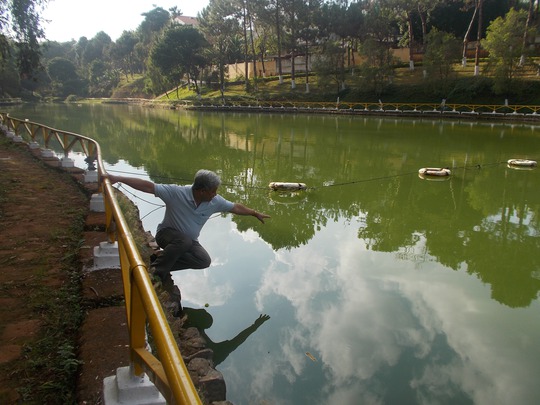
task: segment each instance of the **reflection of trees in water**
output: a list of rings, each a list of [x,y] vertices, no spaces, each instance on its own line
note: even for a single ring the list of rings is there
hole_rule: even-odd
[[[530,254],[540,249],[540,199],[537,193],[533,192],[538,177],[535,172],[523,172],[505,168],[502,181],[493,182],[486,176],[477,176],[467,189],[471,204],[477,206],[483,213],[474,228],[465,234],[467,238],[466,250],[468,271],[477,275],[484,282],[492,285],[492,297],[498,301],[511,307],[526,307],[536,298],[540,285],[540,280],[533,277],[535,272],[540,266],[540,260],[536,254]]]
[[[205,115],[203,124],[199,115],[196,119],[180,114],[171,119],[148,122],[146,126],[135,126],[128,136],[122,136],[121,119],[107,127],[107,132],[114,135],[113,141],[133,165],[144,165],[152,175],[191,179],[193,167],[210,167],[221,172],[224,183],[234,185],[225,192],[229,198],[245,200],[251,206],[272,211],[272,226],[256,228],[262,238],[275,249],[292,248],[307,244],[330,220],[363,218],[358,234],[373,251],[397,252],[406,247],[415,248],[418,233],[425,237],[425,250],[443,265],[456,269],[465,264],[469,272],[476,274],[485,282],[492,285],[493,298],[509,306],[527,306],[536,297],[540,282],[530,276],[538,267],[536,256],[528,254],[538,248],[539,218],[539,201],[529,201],[536,173],[506,172],[503,182],[497,172],[508,169],[498,166],[483,169],[455,170],[451,181],[439,183],[421,181],[416,175],[399,176],[418,169],[417,158],[424,156],[459,156],[475,153],[468,158],[482,163],[486,156],[495,156],[502,147],[498,142],[483,142],[481,147],[470,145],[481,140],[469,140],[465,143],[453,142],[452,135],[445,135],[443,139],[430,137],[415,140],[386,129],[385,138],[381,140],[382,120],[374,127],[367,125],[363,128],[368,135],[361,140],[351,138],[347,124],[339,120],[310,118],[318,127],[319,135],[309,136],[314,131],[304,120],[253,115],[247,121],[244,116],[226,117],[222,114]],[[289,200],[271,194],[263,188],[271,181],[302,181],[315,188]],[[338,184],[380,177],[389,178],[342,186],[320,187],[326,182]],[[253,223],[240,218],[235,218],[240,232],[253,228]]]
[[[540,247],[539,201],[537,195],[533,196],[534,201],[523,194],[532,190],[532,175],[521,176],[517,173],[506,174],[507,181],[499,181],[500,177],[494,171],[505,171],[501,166],[489,170],[468,173],[466,178],[453,177],[450,182],[434,184],[425,182],[407,183],[409,179],[396,179],[402,184],[393,188],[395,192],[387,191],[396,204],[404,208],[401,213],[385,204],[366,205],[364,224],[359,231],[359,237],[365,240],[371,249],[379,251],[397,251],[408,246],[413,250],[424,249],[441,264],[457,270],[464,265],[469,273],[476,274],[483,282],[491,285],[493,299],[512,307],[526,307],[537,297],[540,286],[540,281],[532,277],[535,270],[539,268],[540,261],[536,255],[530,254]],[[426,245],[414,248],[418,241],[416,235],[422,235]],[[442,187],[447,193],[439,192]],[[403,188],[409,192],[400,193]]]
[[[444,265],[454,269],[465,268],[484,282],[492,285],[493,298],[509,306],[527,306],[537,296],[540,281],[531,275],[538,270],[538,259],[532,253],[538,249],[540,203],[537,188],[539,170],[520,172],[489,164],[540,149],[538,137],[519,133],[514,127],[477,125],[465,132],[462,124],[380,119],[352,119],[331,117],[251,114],[193,113],[132,107],[82,106],[65,106],[45,110],[43,119],[30,119],[92,137],[100,142],[106,160],[111,164],[122,158],[135,167],[144,166],[154,181],[187,183],[191,181],[196,168],[205,167],[220,172],[224,183],[221,192],[230,199],[242,202],[272,215],[271,226],[258,226],[248,219],[233,217],[240,231],[244,231],[256,226],[257,233],[275,249],[292,248],[307,244],[330,220],[360,220],[358,235],[371,250],[386,252],[408,252],[408,261],[419,248],[423,257],[428,254]],[[451,180],[439,183],[419,180],[415,173],[421,166],[472,166],[468,169],[454,169]],[[280,198],[265,189],[270,181],[303,181],[312,189],[290,198]]]

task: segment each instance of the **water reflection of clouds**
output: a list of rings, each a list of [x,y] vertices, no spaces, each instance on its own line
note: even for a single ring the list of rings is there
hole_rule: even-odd
[[[257,311],[272,312],[268,304],[275,296],[282,297],[292,305],[294,319],[279,329],[266,332],[275,342],[264,342],[255,350],[260,353],[274,343],[272,354],[249,365],[252,378],[249,389],[251,398],[262,398],[273,403],[292,403],[287,396],[294,388],[283,389],[283,384],[293,385],[310,378],[318,379],[324,374],[323,383],[314,385],[321,403],[362,404],[385,403],[390,387],[383,374],[408,366],[404,360],[409,352],[414,359],[414,370],[403,372],[413,400],[419,403],[432,403],[457,397],[479,404],[504,403],[536,403],[540,397],[540,389],[535,380],[540,371],[535,359],[540,358],[537,346],[540,336],[539,326],[531,332],[520,332],[523,324],[539,324],[538,301],[527,309],[511,309],[491,300],[489,288],[463,271],[453,271],[425,258],[421,245],[407,256],[369,251],[358,238],[356,227],[330,223],[307,244],[292,250],[280,250],[274,253],[253,292]],[[268,247],[253,229],[240,233],[234,223],[222,227],[230,219],[216,218],[205,226],[202,243],[210,249],[213,260],[212,268],[201,271],[186,271],[177,275],[181,286],[186,286],[185,299],[199,307],[209,303],[214,307],[225,305],[241,286],[234,269],[239,267],[238,253],[229,250],[245,243],[252,244],[244,251],[268,253]],[[235,378],[235,373],[247,369],[232,356],[227,366],[227,383],[246,388],[245,372]],[[146,221],[145,227],[153,230],[158,220]],[[310,351],[319,361],[315,365],[305,354]],[[414,259],[418,253],[424,258],[420,267]],[[141,208],[141,215],[152,209]],[[225,237],[234,240],[223,243]],[[154,216],[162,218],[162,211]],[[121,170],[121,162],[115,168]]]
[[[384,403],[392,389],[381,376],[393,368],[413,368],[402,373],[407,379],[409,400],[425,403],[435,403],[443,399],[459,398],[479,404],[506,403],[531,403],[540,398],[540,390],[532,377],[539,374],[538,351],[534,343],[540,338],[538,327],[532,332],[521,332],[523,323],[538,322],[538,313],[531,309],[509,309],[490,299],[489,288],[464,272],[449,270],[434,262],[427,263],[419,270],[412,261],[395,261],[395,255],[365,250],[352,228],[340,229],[338,233],[327,229],[319,233],[309,245],[290,251],[279,251],[264,274],[256,299],[259,308],[273,294],[285,297],[293,307],[298,324],[281,332],[278,337],[288,368],[278,359],[264,371],[274,370],[274,377],[287,369],[289,383],[305,372],[306,362],[311,361],[303,354],[308,347],[319,359],[327,376],[320,403],[373,403]],[[329,261],[324,253],[326,246],[337,246],[340,251],[327,254],[338,257],[339,262],[334,269],[327,269]],[[404,361],[408,354],[415,360],[410,365]],[[325,299],[325,291],[333,291],[332,299]],[[327,284],[329,270],[333,275],[333,283]],[[323,306],[314,302],[320,300],[325,300]],[[325,238],[340,239],[329,243]]]
[[[209,303],[213,306],[219,306],[227,302],[234,293],[234,288],[231,282],[220,283],[216,283],[216,280],[208,274],[207,270],[199,271],[185,271],[172,273],[175,284],[179,285],[182,291],[183,300],[197,306],[202,307]],[[197,286],[197,288],[189,288],[183,289],[184,286]]]
[[[202,306],[208,303],[214,307],[224,305],[236,294],[241,294],[247,279],[256,276],[256,272],[251,267],[254,262],[250,256],[262,256],[258,251],[263,250],[268,250],[267,244],[262,242],[256,231],[250,230],[239,232],[235,223],[228,217],[218,216],[207,222],[200,236],[200,242],[208,251],[212,259],[211,265],[208,269],[200,270],[186,270],[173,272],[173,278],[181,287],[183,299],[186,303]],[[245,246],[246,243],[254,246]]]
[[[263,274],[262,287],[257,291],[256,296],[257,307],[261,308],[263,306],[261,300],[268,294],[277,294],[286,297],[293,305],[297,311],[301,312],[303,317],[307,316],[312,317],[316,315],[309,310],[312,298],[326,288],[321,283],[323,279],[321,273],[327,272],[327,259],[318,251],[307,248],[296,250],[296,254],[292,254],[288,251],[282,250],[275,253],[275,260],[270,264],[270,268]]]
[[[258,233],[251,229],[246,230],[248,231],[243,232],[239,232],[236,227],[234,227],[229,231],[232,233],[239,235],[242,239],[244,241],[250,243],[254,243],[260,240]]]

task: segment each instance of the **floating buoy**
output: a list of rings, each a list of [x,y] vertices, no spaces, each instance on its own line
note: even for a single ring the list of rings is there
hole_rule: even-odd
[[[269,185],[270,188],[275,191],[287,191],[304,190],[307,188],[306,184],[302,183],[286,182],[271,182]]]
[[[447,177],[451,175],[451,171],[449,169],[445,168],[423,168],[418,171],[420,178],[435,177]]]
[[[507,161],[507,164],[509,168],[523,169],[529,169],[533,168],[537,166],[537,162],[533,160],[523,159],[511,159]]]

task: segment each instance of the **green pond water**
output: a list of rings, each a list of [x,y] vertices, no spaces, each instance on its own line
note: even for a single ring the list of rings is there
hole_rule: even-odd
[[[187,270],[173,273],[193,322],[207,335],[227,384],[228,399],[236,404],[531,404],[540,403],[540,302],[540,169],[518,170],[506,166],[508,158],[540,159],[540,128],[532,125],[384,118],[189,112],[122,106],[39,105],[8,108],[13,116],[86,135],[100,142],[109,171],[137,175],[158,182],[190,183],[198,168],[212,169],[222,175],[221,195],[273,216],[263,225],[252,217],[217,216],[208,222],[199,239],[213,257],[213,266],[203,271]],[[139,207],[145,227],[153,233],[164,212],[160,199],[120,186]],[[306,191],[282,194],[268,190],[271,181],[304,182],[309,187]],[[452,175],[439,181],[420,179],[417,171],[423,167],[449,167]],[[82,168],[83,156],[73,155]],[[255,323],[261,314],[270,316]]]

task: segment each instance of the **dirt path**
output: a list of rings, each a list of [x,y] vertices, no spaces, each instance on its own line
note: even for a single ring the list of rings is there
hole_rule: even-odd
[[[115,273],[94,274],[82,277],[81,262],[95,244],[105,239],[94,218],[94,224],[88,225],[89,194],[74,179],[74,174],[65,173],[36,158],[26,145],[14,144],[0,133],[0,404],[31,403],[65,404],[74,403],[96,404],[101,402],[101,389],[103,378],[112,374],[116,368],[127,364],[125,313],[121,301],[121,281]]]

